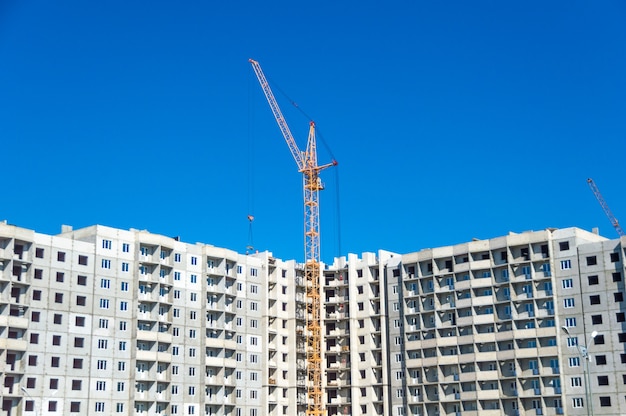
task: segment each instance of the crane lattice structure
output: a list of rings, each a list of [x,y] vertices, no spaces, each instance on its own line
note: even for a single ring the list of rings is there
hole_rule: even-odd
[[[595,183],[592,178],[588,178],[587,182],[604,211],[608,218],[620,237],[626,235],[620,225],[616,217],[614,216]]]
[[[307,347],[306,351],[307,363],[307,416],[324,416],[325,412],[323,401],[322,382],[321,331],[320,260],[319,194],[323,187],[319,174],[321,170],[337,165],[336,161],[323,165],[318,165],[314,122],[310,121],[307,146],[304,152],[299,149],[284,118],[267,80],[258,62],[250,59],[251,64],[279,127],[303,178],[304,210],[304,221],[305,275],[307,303],[306,326]]]

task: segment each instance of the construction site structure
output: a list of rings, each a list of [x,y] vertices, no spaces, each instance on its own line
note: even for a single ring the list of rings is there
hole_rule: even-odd
[[[620,237],[626,235],[620,225],[617,219],[613,214],[609,207],[592,178],[588,178],[587,181],[588,184],[604,211],[613,226]]]
[[[316,416],[325,414],[323,399],[322,380],[321,327],[320,275],[320,238],[319,215],[319,192],[323,187],[319,174],[324,169],[336,165],[336,161],[323,165],[318,165],[315,132],[315,123],[310,120],[307,146],[304,152],[299,149],[263,72],[257,60],[249,59],[251,64],[279,127],[300,172],[303,176],[304,214],[304,249],[305,259],[304,276],[306,284],[306,298],[307,302],[306,319],[306,345],[307,415]]]

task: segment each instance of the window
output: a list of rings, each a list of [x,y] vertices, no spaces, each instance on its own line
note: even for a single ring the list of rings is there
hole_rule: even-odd
[[[70,412],[75,413],[79,413],[80,411],[80,402],[72,401],[70,404]]]
[[[34,274],[34,278],[37,279],[42,279],[43,271],[42,269],[35,269]]]
[[[610,396],[600,396],[600,406],[603,407],[611,407],[611,400]]]
[[[107,349],[108,345],[108,340],[106,339],[99,339],[98,342],[98,349]]]
[[[99,302],[101,310],[102,309],[108,309],[109,307],[109,300],[107,299],[101,298]]]
[[[582,385],[582,378],[580,377],[572,377],[570,381],[572,387],[581,387]]]
[[[110,279],[101,279],[101,282],[100,287],[102,288],[109,289],[110,287]]]
[[[104,269],[110,269],[111,267],[111,260],[107,259],[102,259],[101,263],[101,267]]]
[[[108,319],[106,319],[100,318],[98,327],[102,329],[104,329],[108,328]]]
[[[95,405],[95,412],[104,412],[105,407],[105,403],[103,402],[96,402]]]
[[[569,365],[569,367],[579,367],[580,365],[580,358],[578,357],[571,357],[568,359]]]
[[[121,301],[120,304],[120,310],[123,311],[127,311],[128,309],[128,302],[126,301]]]
[[[597,377],[598,381],[598,385],[609,385],[609,381],[608,376],[599,376]]]
[[[83,365],[83,359],[76,358],[74,359],[73,360],[73,368],[76,369],[82,369]]]
[[[254,285],[250,285],[250,293],[255,294],[257,294],[259,291],[259,287],[260,286],[252,284]]]
[[[568,347],[574,347],[578,345],[578,338],[576,337],[568,337],[567,339],[567,343]]]
[[[118,371],[125,371],[125,364],[127,364],[123,361],[119,361],[121,362],[118,362]]]
[[[565,326],[568,327],[575,327],[576,325],[576,317],[568,317],[570,318],[565,318]]]
[[[127,243],[122,243],[122,252],[129,252],[129,244]]]
[[[42,248],[36,248],[35,253],[35,257],[39,258],[43,258],[44,256],[44,249]]]
[[[562,288],[565,289],[573,288],[573,279],[569,278],[562,280]]]
[[[106,382],[104,381],[97,381],[96,384],[96,390],[99,391],[106,391]]]
[[[128,344],[124,341],[120,341],[119,344],[119,348],[117,348],[121,351],[127,350],[126,349],[126,344]]]
[[[128,282],[121,282],[121,291],[127,291],[129,290],[129,286]]]
[[[58,357],[53,357],[55,356],[51,357],[51,367],[59,367],[60,363],[60,358]]]
[[[55,303],[62,303],[63,301],[63,294],[61,293],[55,293]]]
[[[599,295],[593,295],[591,296],[590,297],[590,304],[592,305],[596,305],[601,303]]]
[[[606,365],[607,363],[606,356],[604,355],[596,355],[596,365]]]
[[[618,292],[614,293],[614,298],[615,302],[622,302],[623,300],[623,293],[621,292]]]
[[[87,277],[82,275],[78,275],[77,278],[77,284],[82,286],[86,286],[87,284]]]
[[[38,311],[32,311],[31,314],[31,321],[34,322],[39,322],[40,320],[40,312]]]
[[[34,290],[33,293],[33,300],[41,300],[41,291],[39,290]]]
[[[568,241],[564,241],[559,243],[559,249],[560,251],[564,251],[569,250],[569,243]]]
[[[564,270],[571,269],[571,260],[563,260],[560,262],[561,268],[561,270]]]
[[[65,252],[63,252],[59,251],[57,254],[57,261],[61,262],[65,262]]]
[[[604,344],[605,342],[604,335],[600,334],[599,334],[592,340],[594,340],[594,344],[599,345]]]
[[[563,301],[564,305],[564,308],[572,308],[576,305],[575,304],[574,298],[565,298]]]
[[[111,249],[112,245],[112,244],[111,240],[103,239],[102,242],[102,248],[107,249]]]
[[[86,304],[86,296],[82,296],[78,295],[76,298],[76,305],[79,306],[85,306]]]
[[[587,257],[586,258],[586,262],[588,266],[597,265],[597,257],[595,256],[589,256]]]
[[[616,315],[616,321],[619,322],[626,322],[626,313],[622,312],[617,312]]]
[[[195,256],[191,256],[191,265],[197,265],[197,257]]]
[[[603,321],[602,316],[603,315],[592,315],[592,324],[596,325],[598,324],[602,324]]]
[[[620,272],[615,272],[612,274],[613,282],[618,282],[622,280]]]
[[[598,285],[599,283],[599,279],[597,275],[592,275],[588,276],[588,284],[591,285]]]
[[[61,343],[61,336],[59,335],[53,335],[52,340],[52,345],[59,346]]]
[[[576,397],[572,399],[572,404],[574,408],[582,408],[583,406],[583,398],[577,397]]]
[[[78,348],[82,348],[84,345],[84,338],[80,337],[75,337],[74,340],[74,347]]]
[[[88,257],[83,255],[79,255],[78,260],[79,265],[88,265]]]
[[[127,329],[127,322],[125,321],[120,321],[119,329],[122,331],[126,331]]]
[[[35,333],[31,333],[30,336],[30,343],[33,344],[38,344],[39,338],[39,334]]]
[[[62,272],[57,272],[56,275],[56,281],[59,282],[63,282],[64,280],[64,273]]]
[[[82,386],[82,381],[80,380],[72,380],[72,390],[81,390]]]
[[[54,324],[61,324],[62,322],[62,315],[60,314],[54,314],[53,319]]]
[[[52,412],[56,412],[57,410],[57,402],[55,401],[49,401],[48,404],[48,411]]]
[[[121,266],[122,272],[128,272],[129,270],[129,263],[125,262],[122,262]]]

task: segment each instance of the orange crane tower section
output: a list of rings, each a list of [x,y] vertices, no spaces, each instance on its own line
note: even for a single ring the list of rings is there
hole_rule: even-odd
[[[319,191],[323,189],[319,174],[321,170],[337,165],[336,161],[323,165],[318,165],[314,122],[310,122],[306,151],[302,152],[298,147],[262,70],[258,62],[250,59],[251,64],[279,127],[297,165],[299,172],[303,174],[305,274],[307,302],[306,331],[307,343],[307,394],[308,398],[306,416],[324,416],[325,412],[323,400],[322,379],[321,331],[320,256],[319,197]]]
[[[606,215],[617,232],[620,237],[626,235],[620,225],[617,219],[613,214],[603,197],[595,183],[592,178],[588,178],[587,181],[588,184],[604,211]]]

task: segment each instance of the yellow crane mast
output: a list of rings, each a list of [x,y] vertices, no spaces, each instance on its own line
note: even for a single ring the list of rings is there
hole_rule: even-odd
[[[306,326],[307,330],[307,394],[308,398],[306,416],[325,416],[322,387],[321,332],[320,256],[319,193],[323,188],[319,175],[320,171],[338,164],[334,160],[330,163],[319,166],[317,159],[317,151],[315,135],[315,122],[310,122],[307,145],[304,153],[299,149],[284,118],[267,80],[258,62],[250,58],[251,64],[275,118],[300,172],[303,176],[304,212],[304,229],[305,273],[307,304]]]

